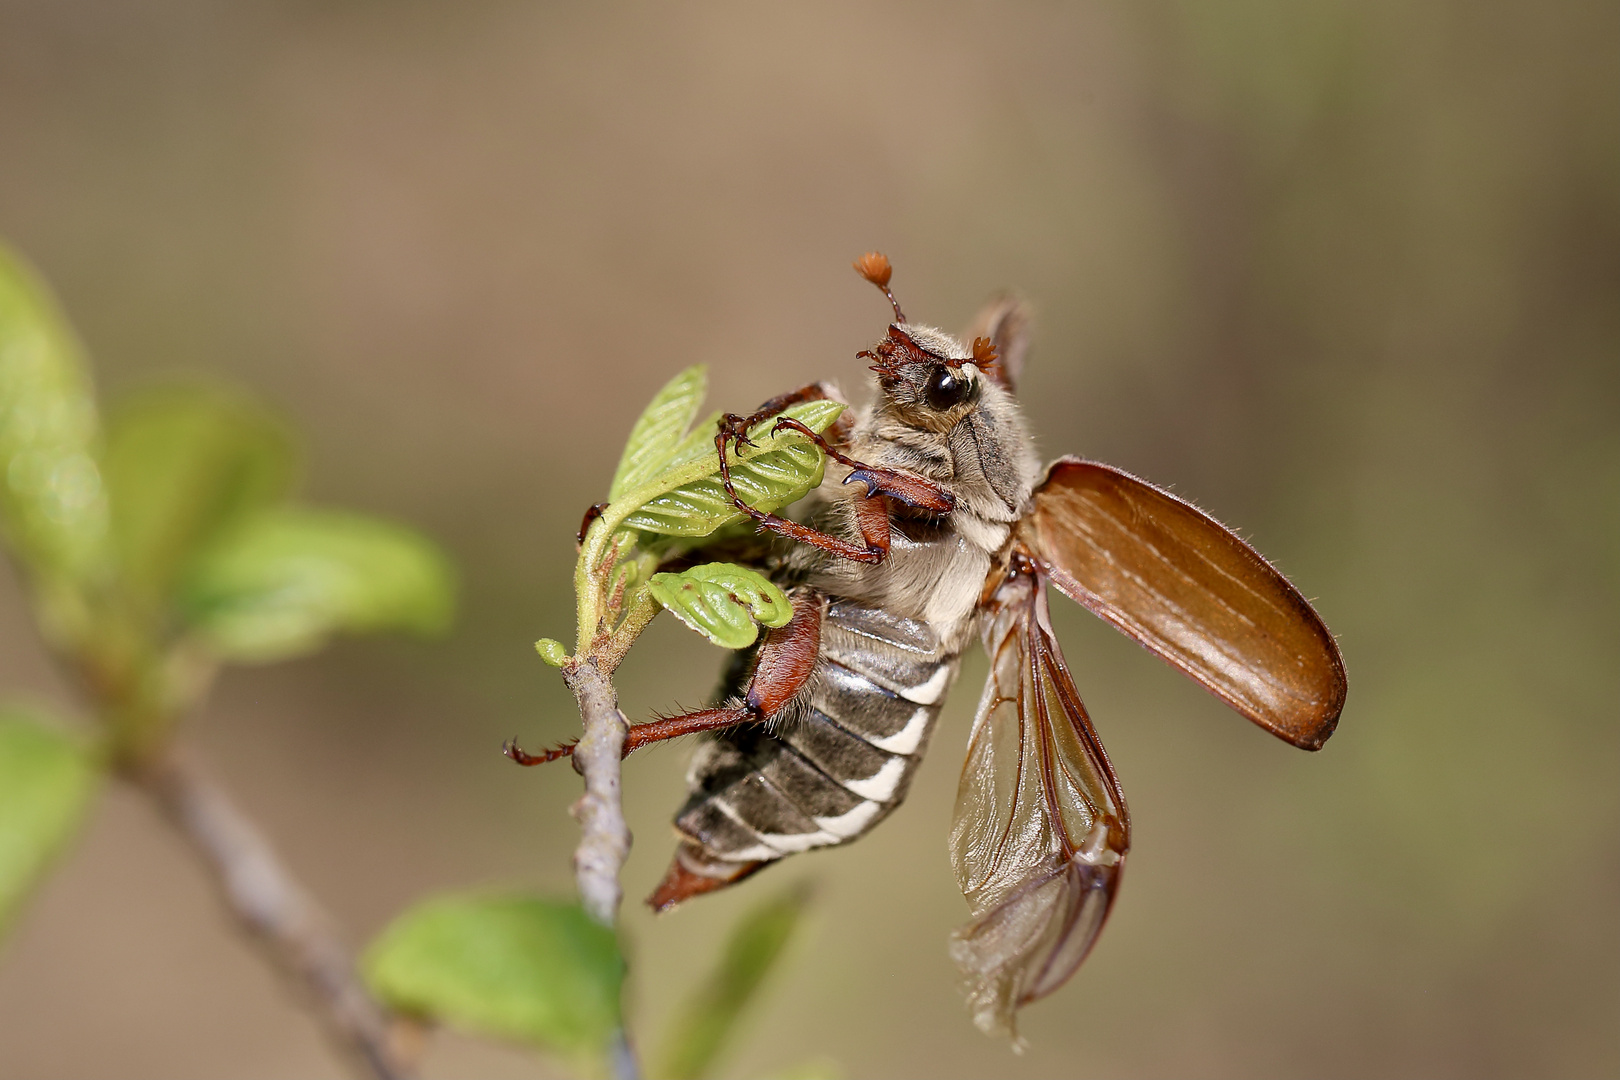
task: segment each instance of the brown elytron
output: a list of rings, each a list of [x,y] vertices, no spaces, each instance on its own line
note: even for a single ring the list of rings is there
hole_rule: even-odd
[[[739,499],[725,464],[727,446],[746,452],[745,432],[790,404],[830,393],[818,384],[770,400],[750,417],[726,416],[715,438],[727,493],[780,546],[758,563],[795,601],[792,621],[737,658],[713,707],[631,726],[625,751],[689,733],[704,736],[689,773],[689,799],[676,815],[678,853],[650,902],[660,910],[737,882],[787,855],[856,840],[903,800],[967,645],[980,636],[992,666],[974,721],[951,830],[952,864],[974,918],[954,935],[950,951],[965,974],[976,1022],[987,1031],[1012,1031],[1017,1009],[1061,987],[1087,955],[1111,909],[1130,844],[1129,817],[1118,782],[1064,662],[1046,610],[1048,582],[1158,654],[1255,722],[1297,746],[1317,750],[1332,732],[1346,695],[1343,667],[1333,638],[1300,593],[1236,535],[1190,504],[1109,466],[1065,458],[1043,471],[1013,392],[1028,345],[1028,315],[1015,299],[994,300],[962,339],[906,320],[890,288],[890,261],[872,252],[855,265],[891,301],[896,321],[865,356],[875,376],[876,399],[819,438],[829,462],[820,502],[800,521],[761,512]],[[512,745],[509,754],[526,765],[566,756],[570,747],[531,757]]]
[[[1336,642],[1304,597],[1244,541],[1192,505],[1110,466],[1064,457],[1051,466],[1024,527],[1032,527],[1054,584],[1069,596],[1190,675],[1245,716],[1302,749],[1318,750],[1332,733],[1345,700],[1346,678]]]

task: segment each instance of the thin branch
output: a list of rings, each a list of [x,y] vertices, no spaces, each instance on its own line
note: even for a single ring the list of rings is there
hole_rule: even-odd
[[[356,1055],[379,1080],[401,1080],[414,1074],[402,1051],[394,1017],[368,993],[356,974],[354,959],[341,940],[333,921],[279,859],[264,835],[198,767],[179,750],[171,751],[129,772],[130,777],[154,798],[173,824],[184,834],[212,871],[228,905],[276,963],[298,979],[316,1003],[329,1030],[344,1050]]]
[[[605,926],[614,927],[622,893],[618,875],[628,857],[632,838],[622,812],[620,772],[628,721],[617,707],[616,692],[610,680],[591,659],[565,665],[564,678],[578,700],[584,731],[572,757],[584,778],[585,792],[572,810],[583,831],[574,858],[576,877],[583,904],[591,916]]]
[[[574,764],[584,777],[585,791],[572,810],[583,831],[573,859],[577,885],[585,910],[603,926],[614,927],[622,896],[620,873],[629,855],[632,837],[623,815],[621,793],[621,764],[628,723],[618,706],[611,678],[592,660],[570,660],[563,668],[564,679],[577,698],[584,732],[572,755]],[[632,1047],[622,1031],[616,1033],[610,1051],[610,1067],[615,1080],[639,1080],[640,1070]]]

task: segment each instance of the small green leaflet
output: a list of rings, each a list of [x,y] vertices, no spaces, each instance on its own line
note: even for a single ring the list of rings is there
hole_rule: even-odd
[[[715,410],[692,428],[670,454],[667,468],[672,469],[701,457],[715,452],[714,440],[718,432],[718,425],[724,414]]]
[[[13,706],[0,710],[0,932],[4,931],[15,911],[55,854],[72,835],[96,787],[99,771],[82,742]]]
[[[784,433],[777,448],[763,451],[742,447],[743,458],[730,468],[734,486],[744,502],[768,513],[797,501],[820,484],[826,462],[820,450],[801,436]],[[688,537],[704,537],[745,516],[731,504],[718,473],[718,462],[712,454],[706,474],[654,497],[626,518],[623,526],[649,533]],[[819,434],[827,429],[847,407],[842,403],[828,400],[804,402],[784,410],[783,416],[796,419]],[[751,436],[762,443],[777,419],[772,417],[751,431]]]
[[[648,589],[654,599],[683,622],[722,648],[739,649],[751,645],[757,638],[759,625],[778,627],[786,625],[792,616],[791,602],[777,586],[754,570],[730,563],[710,563],[676,573],[658,573],[649,578]]]
[[[470,1032],[515,1039],[575,1055],[600,1055],[620,1023],[620,989],[625,967],[613,931],[593,921],[578,904],[521,896],[449,896],[428,900],[403,914],[368,948],[362,964],[367,982],[378,996],[397,1010],[440,1020]]]
[[[649,481],[666,469],[671,460],[671,450],[679,445],[706,394],[706,366],[700,364],[688,368],[678,374],[660,390],[638,419],[626,444],[609,492],[609,502]]]

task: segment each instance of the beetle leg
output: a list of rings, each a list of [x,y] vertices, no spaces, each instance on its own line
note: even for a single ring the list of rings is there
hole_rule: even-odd
[[[786,627],[771,632],[760,648],[743,706],[767,717],[780,713],[805,686],[819,654],[820,633],[826,602],[820,594],[807,589],[794,593],[794,617]],[[702,846],[687,839],[680,844],[666,875],[647,902],[660,913],[691,897],[730,885],[767,865],[764,861],[726,862],[708,856]]]
[[[859,515],[863,544],[856,544],[752,507],[737,494],[731,478],[725,452],[728,442],[752,446],[746,435],[753,427],[793,405],[806,401],[827,399],[833,395],[828,384],[816,383],[770,399],[748,417],[729,413],[721,419],[715,442],[723,485],[734,506],[755,520],[761,528],[857,562],[873,564],[881,561],[888,551],[888,527],[886,519],[879,524],[871,513]],[[784,420],[777,427],[787,426],[810,435],[823,450],[841,461],[848,461],[832,447],[845,441],[850,429],[849,417],[845,414],[827,430],[832,439],[816,434],[796,421]]]
[[[576,536],[577,543],[583,545],[586,534],[595,522],[607,508],[609,504],[605,502],[598,502],[589,507],[583,517],[582,522]]]
[[[819,434],[796,420],[783,418],[777,421],[774,431],[793,430],[808,437],[832,459],[853,469],[846,481],[857,480],[867,485],[867,497],[856,501],[855,518],[863,541],[860,545],[752,507],[737,495],[725,457],[726,441],[739,438],[734,424],[723,421],[716,439],[722,482],[734,505],[755,520],[759,526],[796,541],[806,543],[852,561],[871,564],[881,562],[889,550],[888,498],[893,498],[915,508],[936,514],[948,513],[955,507],[952,493],[925,478],[906,472],[869,466],[844,455]],[[744,423],[743,419],[733,416],[727,420]]]
[[[763,403],[748,418],[726,413],[722,422],[745,445],[753,445],[746,437],[747,432],[753,427],[794,405],[809,401],[826,400],[835,397],[832,388],[828,383],[815,383],[774,397]],[[833,427],[835,441],[847,432],[846,417],[840,417]]]
[[[853,499],[854,521],[867,549],[879,552],[879,558],[888,555],[891,539],[891,520],[888,499],[882,495],[872,495]]]
[[[888,550],[887,542],[880,547],[871,543],[857,544],[810,527],[755,508],[742,499],[735,490],[725,455],[726,441],[736,436],[727,429],[723,420],[722,428],[715,438],[722,483],[734,506],[755,520],[758,526],[795,541],[806,543],[843,558],[862,563],[875,564],[882,561]]]
[[[549,763],[572,755],[578,740],[572,740],[552,749],[535,754],[523,750],[514,738],[503,743],[502,751],[505,756],[522,766],[532,766]]]
[[[820,447],[827,456],[853,470],[845,482],[858,481],[866,483],[868,497],[880,495],[895,498],[915,508],[938,514],[948,513],[954,508],[955,496],[935,483],[912,473],[870,466],[850,458],[839,452],[817,433],[800,422],[790,418],[781,418],[772,431],[792,430],[804,435]]]
[[[824,602],[820,593],[808,589],[795,591],[793,616],[786,626],[768,631],[756,655],[754,669],[742,701],[631,726],[626,735],[625,754],[652,743],[689,734],[726,728],[744,723],[766,722],[779,714],[807,683],[818,654]]]
[[[752,507],[736,493],[725,451],[728,442],[747,443],[746,432],[763,419],[798,401],[812,399],[825,393],[817,385],[768,401],[762,409],[746,419],[731,413],[722,420],[715,442],[723,485],[734,506],[755,520],[760,527],[855,562],[874,564],[881,562],[889,550],[888,498],[895,498],[909,505],[936,514],[948,513],[954,506],[954,497],[938,485],[910,473],[868,466],[841,453],[829,440],[797,420],[780,418],[773,431],[792,430],[808,437],[832,459],[853,469],[849,478],[867,484],[867,497],[856,502],[856,519],[863,543],[856,543]]]
[[[670,717],[664,717],[645,723],[631,725],[627,731],[623,752],[626,756],[635,750],[654,743],[691,734],[724,729],[746,723],[761,722],[766,719],[756,709],[745,704],[699,710]]]
[[[749,705],[745,704],[705,709],[628,726],[623,751],[624,756],[646,745],[686,735],[721,729],[751,722],[762,722],[768,718]],[[504,755],[520,765],[531,766],[550,763],[573,755],[579,740],[573,740],[539,753],[530,753],[520,748],[513,739],[502,745]]]
[[[646,745],[686,735],[732,727],[740,724],[766,722],[778,714],[801,691],[814,667],[818,652],[824,601],[819,593],[807,589],[795,591],[794,615],[785,627],[768,630],[756,656],[754,671],[743,699],[739,702],[658,719],[628,727],[623,750],[625,756]],[[574,754],[575,741],[538,754],[526,753],[511,740],[502,747],[506,756],[521,765],[545,764]]]

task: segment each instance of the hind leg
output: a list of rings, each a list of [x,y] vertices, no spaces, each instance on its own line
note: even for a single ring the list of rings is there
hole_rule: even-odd
[[[754,669],[742,701],[629,726],[624,746],[624,755],[644,746],[690,734],[719,730],[745,723],[762,723],[774,717],[798,694],[808,680],[818,654],[825,599],[816,591],[805,589],[794,592],[794,615],[787,625],[767,632],[756,656]],[[528,766],[543,764],[573,756],[574,742],[534,755],[523,750],[513,740],[503,745],[503,753],[518,764]]]

